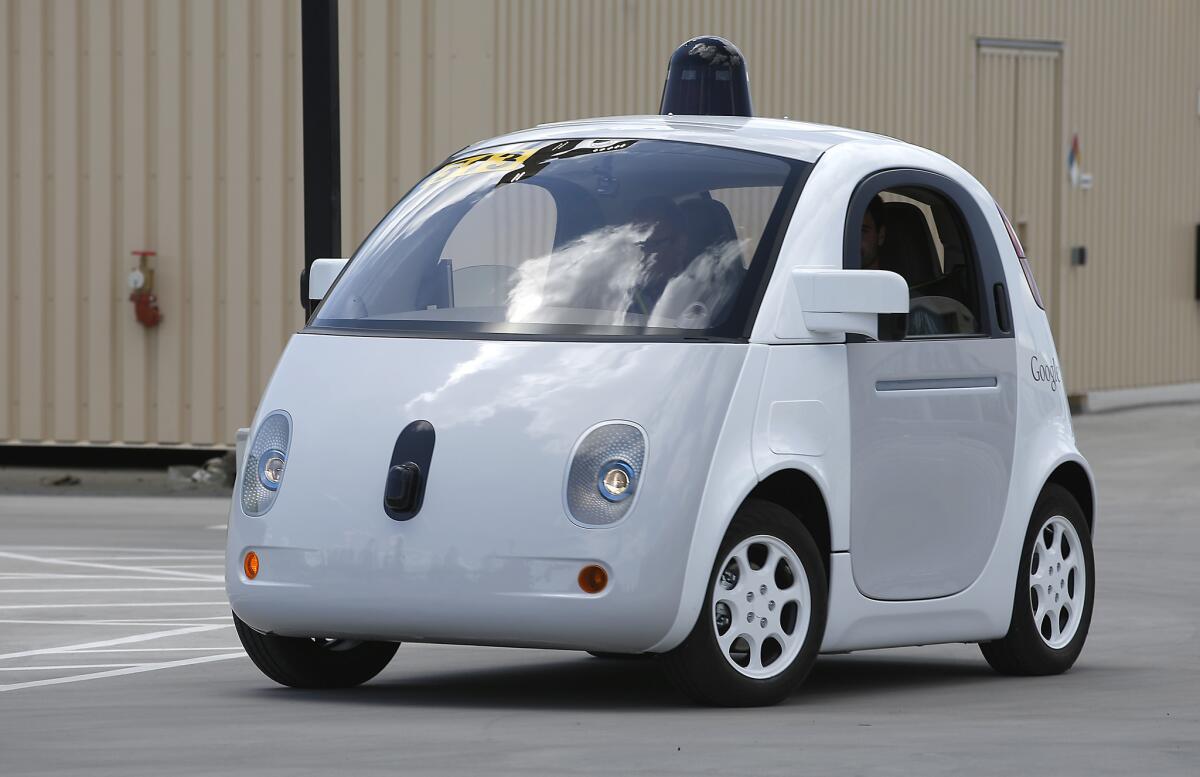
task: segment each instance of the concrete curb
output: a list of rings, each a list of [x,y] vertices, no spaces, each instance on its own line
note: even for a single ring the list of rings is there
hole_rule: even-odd
[[[1200,383],[1188,383],[1091,392],[1081,397],[1081,407],[1076,411],[1083,413],[1101,413],[1147,406],[1190,403],[1200,402]]]

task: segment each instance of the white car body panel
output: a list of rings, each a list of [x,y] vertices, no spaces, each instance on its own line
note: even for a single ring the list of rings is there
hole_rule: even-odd
[[[1035,380],[1030,364],[1059,365],[1045,313],[1036,305],[997,209],[988,192],[958,165],[932,152],[871,134],[785,121],[651,116],[552,124],[477,144],[472,150],[511,142],[583,137],[670,139],[724,145],[817,162],[797,203],[747,343],[565,342],[306,334],[293,336],[265,392],[250,434],[273,409],[287,410],[294,422],[286,477],[273,507],[261,518],[246,517],[235,497],[230,514],[226,579],[232,608],[253,628],[280,634],[638,652],[671,650],[687,636],[698,618],[722,536],[738,507],[760,482],[784,470],[797,470],[815,482],[828,514],[830,596],[823,652],[999,638],[1008,630],[1021,545],[1033,505],[1055,468],[1070,461],[1091,474],[1076,447],[1062,381]],[[978,202],[1000,252],[1012,311],[1016,357],[1014,454],[1002,513],[989,554],[975,578],[952,595],[902,601],[868,598],[855,582],[851,516],[851,411],[845,336],[812,331],[790,302],[794,269],[840,269],[847,204],[863,177],[888,168],[924,169],[956,180]],[[645,429],[648,453],[634,508],[620,523],[602,529],[575,524],[562,501],[570,453],[586,430],[609,420],[631,421]],[[416,419],[430,420],[438,436],[424,504],[418,517],[402,523],[387,518],[381,504],[387,459],[400,430]],[[611,586],[598,596],[580,592],[575,576],[585,563],[600,563],[610,572]],[[249,548],[261,554],[264,571],[252,582],[241,571],[241,558]]]
[[[373,636],[395,639],[643,651],[660,640],[677,606],[686,556],[664,550],[688,545],[709,462],[747,346],[718,344],[513,342],[297,334],[293,337],[267,390],[259,416],[286,407],[294,426],[286,480],[273,507],[262,518],[248,518],[234,504],[229,533],[228,591],[235,612],[254,627],[287,635]],[[647,430],[648,454],[635,509],[627,519],[609,528],[583,528],[571,522],[561,499],[565,467],[576,441],[598,421],[630,420]],[[412,521],[394,522],[383,513],[382,496],[390,453],[400,430],[416,418],[432,422],[438,436],[422,512]],[[591,560],[609,568],[613,585],[600,596],[587,596],[576,585],[579,568]],[[246,548],[256,548],[264,564],[258,580],[244,580],[239,561]],[[672,385],[679,374],[696,380],[667,392],[635,391],[634,386]]]

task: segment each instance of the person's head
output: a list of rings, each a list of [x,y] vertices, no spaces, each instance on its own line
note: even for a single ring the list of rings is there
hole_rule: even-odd
[[[681,208],[666,197],[649,197],[638,202],[633,209],[632,221],[649,230],[639,244],[644,256],[652,261],[659,270],[672,275],[684,271],[687,263],[687,219]]]
[[[862,269],[879,269],[879,252],[886,239],[886,226],[884,222],[884,204],[880,197],[876,194],[869,203],[861,228],[861,241],[860,248]]]

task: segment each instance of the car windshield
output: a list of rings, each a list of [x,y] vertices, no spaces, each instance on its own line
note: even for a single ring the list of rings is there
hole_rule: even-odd
[[[624,139],[574,139],[501,146],[450,160],[422,181],[402,200],[363,243],[315,316],[311,328],[415,334],[550,336],[745,337],[779,241],[785,215],[811,165],[763,154],[684,142]]]

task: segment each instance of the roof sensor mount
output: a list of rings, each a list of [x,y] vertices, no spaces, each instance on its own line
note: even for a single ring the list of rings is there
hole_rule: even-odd
[[[659,113],[663,115],[708,115],[753,117],[753,112],[746,61],[740,50],[730,40],[717,36],[700,36],[687,40],[675,50],[670,59]]]

